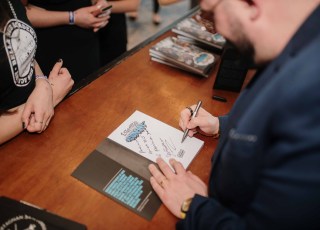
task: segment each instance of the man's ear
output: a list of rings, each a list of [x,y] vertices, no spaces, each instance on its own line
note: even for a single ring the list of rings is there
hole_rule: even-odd
[[[255,20],[260,16],[261,12],[260,10],[261,10],[260,6],[261,2],[260,0],[247,0],[249,9],[249,14],[250,14],[249,16],[251,20]]]

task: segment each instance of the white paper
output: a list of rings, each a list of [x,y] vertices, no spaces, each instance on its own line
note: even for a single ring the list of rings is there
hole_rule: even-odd
[[[194,137],[187,137],[183,143],[181,143],[183,132],[145,114],[139,111],[136,111],[115,130],[109,135],[109,139],[117,143],[154,162],[159,156],[167,162],[172,158],[173,158],[181,162],[186,169],[193,159],[203,146],[204,142]]]

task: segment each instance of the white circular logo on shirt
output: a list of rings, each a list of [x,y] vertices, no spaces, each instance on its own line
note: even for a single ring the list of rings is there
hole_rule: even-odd
[[[46,224],[44,222],[33,217],[28,215],[18,215],[7,220],[4,224],[0,226],[0,230],[47,230]]]
[[[32,27],[25,23],[17,19],[10,19],[6,25],[4,29],[3,38],[4,44],[8,57],[9,62],[11,69],[14,84],[19,87],[27,86],[30,82],[34,73],[34,60],[37,44],[36,46],[37,38],[35,32]]]

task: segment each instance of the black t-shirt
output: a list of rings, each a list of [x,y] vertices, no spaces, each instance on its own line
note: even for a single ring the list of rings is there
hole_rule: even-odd
[[[71,0],[29,0],[28,2],[31,4],[38,6],[47,10],[62,11],[76,10],[82,7],[92,6],[91,0],[75,0],[77,1]]]
[[[76,85],[90,74],[98,70],[100,66],[99,57],[99,41],[98,34],[94,33],[92,29],[87,29],[74,25],[75,26],[65,25],[58,25],[60,26],[41,28],[35,28],[38,39],[36,58],[42,70],[45,74],[49,74],[53,66],[59,58],[63,59],[63,64],[69,71]],[[28,0],[29,3],[50,11],[74,11],[80,8],[85,7],[92,6],[91,0]],[[74,20],[78,20],[76,16]]]
[[[34,60],[37,44],[37,37],[26,16],[25,8],[24,7],[19,0],[10,0],[15,11],[10,13],[10,15],[16,15],[17,18],[13,17],[7,22],[4,28],[1,28],[0,39],[0,96],[0,111],[4,111],[24,103],[28,98],[35,86],[34,69]]]

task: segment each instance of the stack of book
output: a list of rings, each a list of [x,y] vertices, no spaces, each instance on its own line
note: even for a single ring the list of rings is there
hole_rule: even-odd
[[[174,37],[167,37],[156,44],[149,49],[151,60],[174,67],[189,71],[202,76],[207,77],[215,62],[215,56],[209,52],[191,43],[180,38]]]
[[[214,27],[213,22],[207,20],[202,18],[198,14],[197,17],[191,18],[187,18],[178,23],[172,30],[174,33],[178,34],[181,39],[191,42],[196,45],[206,48],[215,48],[221,50],[224,46],[226,42],[225,38],[215,31]]]

